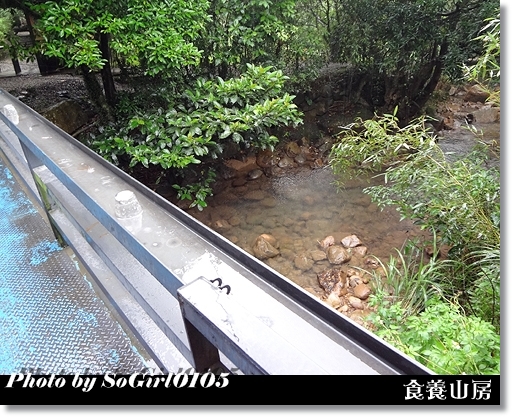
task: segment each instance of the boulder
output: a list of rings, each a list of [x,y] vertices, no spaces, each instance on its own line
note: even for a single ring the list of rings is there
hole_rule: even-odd
[[[294,258],[294,266],[299,269],[303,271],[306,271],[312,268],[314,261],[305,254],[300,254]]]
[[[342,306],[342,302],[340,298],[334,293],[330,293],[326,301],[326,302],[334,308],[336,309]]]
[[[279,250],[269,243],[264,237],[260,235],[256,240],[252,248],[255,257],[261,260],[272,258],[280,254]]]
[[[301,149],[297,142],[290,142],[286,144],[285,148],[287,155],[291,157],[292,158],[300,154],[301,153]]]
[[[348,279],[350,287],[355,288],[355,287],[363,282],[361,277],[358,275],[352,275],[354,276],[350,276],[349,281]]]
[[[339,268],[334,268],[332,269],[327,269],[317,274],[317,278],[320,286],[328,293],[331,293],[340,282],[343,288],[343,282],[346,276],[344,271]]]
[[[490,94],[477,84],[475,84],[467,89],[466,94],[465,94],[463,99],[466,101],[473,102],[480,102],[485,103]]]
[[[268,168],[276,164],[277,162],[277,158],[273,153],[273,152],[268,149],[267,149],[258,153],[256,161],[257,165],[262,168]]]
[[[371,290],[369,286],[363,283],[357,285],[354,289],[354,296],[362,300],[366,300],[369,296],[371,294]]]
[[[368,250],[366,246],[358,246],[354,248],[352,252],[355,256],[362,257],[366,256]]]
[[[364,259],[364,263],[366,266],[367,267],[374,270],[380,267],[381,265],[378,260],[374,257],[372,256],[370,256]]]
[[[256,157],[252,156],[250,156],[243,159],[245,160],[231,159],[224,161],[224,164],[229,168],[239,173],[246,173],[254,169],[258,169],[259,168],[256,162]]]
[[[262,170],[260,169],[254,169],[250,171],[249,171],[247,175],[247,179],[251,180],[255,180],[263,176],[264,174]]]
[[[261,234],[260,237],[266,240],[268,243],[276,248],[280,247],[279,246],[277,240],[273,235],[264,233],[266,234]]]
[[[335,238],[332,236],[328,236],[323,239],[323,240],[318,242],[321,248],[325,249],[324,250],[328,249],[328,247],[334,245],[335,243]]]
[[[213,227],[215,230],[222,231],[226,230],[232,227],[231,226],[231,225],[227,220],[223,219],[218,219],[213,223]]]
[[[52,106],[41,113],[44,117],[66,132],[72,134],[88,122],[88,118],[86,114],[78,103],[72,100],[64,100]]]
[[[500,107],[482,107],[480,110],[476,110],[472,113],[474,120],[478,123],[494,123],[500,121]]]
[[[294,160],[297,164],[302,165],[306,163],[307,161],[306,155],[300,154],[296,156],[295,155]]]
[[[354,296],[349,296],[348,299],[349,304],[354,308],[357,309],[362,310],[364,309],[364,305],[362,301],[358,298]]]
[[[318,262],[326,259],[327,257],[326,253],[324,251],[320,250],[314,250],[312,251],[311,252],[311,256],[313,260],[313,261]]]
[[[350,261],[351,257],[350,253],[344,248],[341,246],[335,245],[333,246],[329,246],[328,250],[327,251],[327,257],[330,263],[336,265],[342,264]]]
[[[261,200],[261,204],[265,207],[271,208],[277,206],[277,201],[275,198],[271,197],[264,198],[266,199]]]
[[[442,122],[443,129],[448,130],[453,130],[455,127],[455,118],[454,120],[453,116],[447,115],[447,116],[443,118],[443,124]]]
[[[293,167],[294,165],[293,159],[292,159],[286,155],[285,155],[279,160],[278,165],[279,167],[284,169]]]
[[[228,221],[231,226],[237,227],[241,225],[242,223],[242,219],[240,218],[241,217],[237,215],[232,217],[228,220]]]
[[[360,246],[362,243],[358,237],[356,235],[352,234],[352,235],[347,236],[341,240],[342,245],[347,248],[353,248],[357,246]]]
[[[258,201],[260,200],[264,200],[264,199],[269,196],[263,191],[261,190],[253,190],[244,195],[244,198],[248,200]]]

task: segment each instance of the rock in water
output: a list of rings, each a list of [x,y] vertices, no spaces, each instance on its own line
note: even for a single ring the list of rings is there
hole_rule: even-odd
[[[347,236],[341,240],[342,245],[347,248],[353,248],[362,244],[362,243],[359,238],[355,235],[349,235],[351,236]]]
[[[324,250],[328,249],[328,247],[334,245],[335,243],[335,238],[332,236],[328,236],[323,239],[323,240],[318,242],[321,248],[325,249]]]
[[[363,283],[357,285],[354,289],[354,296],[362,300],[366,300],[369,296],[371,292],[371,290],[369,286]]]
[[[259,178],[263,175],[263,171],[260,169],[254,169],[250,171],[249,171],[247,175],[247,178],[250,180],[255,180]]]
[[[273,246],[262,236],[258,236],[252,248],[253,249],[253,253],[255,257],[261,260],[272,258],[280,254],[279,250]]]
[[[332,292],[339,287],[343,288],[343,283],[346,277],[345,272],[339,268],[334,268],[332,269],[327,269],[317,274],[317,278],[320,286],[328,293]]]
[[[353,249],[353,254],[357,256],[362,257],[366,256],[368,250],[366,246],[358,246],[354,248]]]
[[[311,256],[313,260],[313,261],[317,262],[326,259],[326,255],[324,251],[320,250],[313,250],[315,251],[311,251]]]
[[[264,233],[266,234],[261,234],[260,237],[264,239],[271,245],[276,248],[280,247],[278,245],[277,239],[272,235],[268,234]]]
[[[314,261],[309,257],[305,254],[300,254],[294,258],[294,263],[295,267],[303,271],[306,271],[312,268]]]
[[[348,251],[344,248],[340,246],[334,245],[335,246],[330,246],[327,251],[327,257],[330,263],[333,264],[338,265],[344,263],[349,262],[351,258],[351,256]]]

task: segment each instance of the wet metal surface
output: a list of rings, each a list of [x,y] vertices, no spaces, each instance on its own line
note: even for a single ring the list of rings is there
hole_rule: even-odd
[[[43,373],[71,373],[78,372],[103,373],[110,371],[134,372],[146,368],[145,360],[91,286],[79,272],[71,259],[56,241],[50,228],[12,176],[11,172],[0,158],[0,374],[7,374],[29,369],[38,370]]]
[[[158,317],[163,293],[172,295],[175,305],[168,304],[179,315],[179,307],[176,299],[178,288],[202,276],[209,280],[219,277],[233,289],[229,296],[237,299],[248,312],[308,356],[317,358],[318,364],[333,374],[343,374],[348,372],[347,362],[340,357],[363,362],[374,371],[384,374],[426,372],[420,365],[404,358],[403,354],[324,304],[319,303],[313,296],[283,276],[277,274],[257,259],[246,254],[225,238],[200,223],[157,195],[68,135],[61,131],[17,100],[0,90],[0,118],[20,138],[35,173],[43,164],[96,221],[81,229],[87,239],[100,249],[106,241],[115,238],[129,255],[137,260],[159,283],[162,289],[146,296],[147,311],[153,310],[151,317],[166,321],[166,327],[159,325],[165,333],[169,328],[180,340],[184,332],[178,328],[171,328],[170,321],[181,321],[181,316],[168,314]],[[123,191],[132,191],[142,210],[135,218],[135,225],[123,224],[116,214],[116,196]],[[58,186],[47,182],[48,190],[56,193]],[[188,359],[189,352],[183,342],[182,354]]]

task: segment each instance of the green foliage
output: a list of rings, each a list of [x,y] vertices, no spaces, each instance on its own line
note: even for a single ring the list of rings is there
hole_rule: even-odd
[[[345,178],[366,175],[370,172],[380,172],[384,167],[391,166],[404,159],[410,154],[434,145],[435,139],[427,129],[425,125],[428,118],[420,117],[404,127],[400,127],[395,108],[395,114],[386,114],[365,120],[357,118],[355,122],[345,127],[337,136],[337,141],[331,149],[331,165],[336,173]]]
[[[501,51],[500,42],[500,16],[498,12],[498,17],[486,20],[489,22],[481,31],[482,34],[475,39],[484,45],[484,51],[475,64],[471,66],[464,66],[466,79],[477,82],[491,94],[486,101],[500,105],[500,91],[495,88],[500,82],[500,55]]]
[[[485,48],[484,52],[475,65],[468,69],[469,71],[468,78],[486,81],[488,83],[497,83],[500,79],[500,54],[501,50],[500,45],[500,17],[498,13],[498,18],[488,19],[489,23],[480,31],[483,33],[474,40],[480,41],[484,44]]]
[[[434,144],[409,157],[404,163],[387,170],[385,174],[387,185],[372,187],[366,190],[380,206],[394,205],[404,218],[415,219],[424,229],[435,230],[441,237],[443,242],[451,246],[453,252],[463,253],[481,245],[499,246],[500,238],[500,183],[498,170],[485,168],[486,155],[481,149],[477,149],[466,157],[450,163],[439,147]]]
[[[451,68],[459,67],[473,57],[478,45],[468,42],[482,27],[482,21],[492,13],[499,5],[498,1],[455,0],[448,2],[444,0],[418,0],[405,2],[400,0],[360,0],[355,2],[348,0],[337,0],[342,6],[337,8],[343,17],[336,22],[337,26],[332,32],[331,43],[335,44],[339,53],[339,59],[376,74],[403,74],[414,75],[423,68],[424,63],[436,58],[442,43],[449,42],[446,65]]]
[[[238,75],[248,63],[264,65],[274,64],[280,49],[288,40],[293,29],[292,19],[294,15],[295,0],[212,0],[210,3],[209,14],[211,18],[207,23],[198,43],[199,48],[203,51],[202,67],[212,74],[219,75],[224,78]]]
[[[114,18],[106,28],[107,33],[112,33],[111,47],[119,55],[123,56],[126,63],[131,66],[142,66],[147,75],[168,74],[177,68],[188,65],[197,65],[200,60],[201,54],[198,48],[193,43],[199,34],[208,18],[206,12],[208,2],[204,0],[187,1],[183,0],[138,0],[129,2],[127,14]]]
[[[247,64],[247,70],[242,76],[225,81],[219,77],[214,80],[198,79],[193,86],[187,89],[178,98],[164,88],[153,93],[152,104],[156,101],[170,105],[168,109],[151,110],[144,106],[138,107],[136,101],[130,101],[130,95],[121,96],[122,114],[129,115],[136,111],[136,116],[122,120],[116,125],[100,128],[100,136],[92,136],[90,146],[102,156],[117,164],[126,164],[130,167],[140,164],[147,168],[152,164],[165,170],[174,169],[178,175],[190,166],[205,163],[221,155],[224,142],[229,140],[243,147],[271,148],[278,142],[278,138],[269,134],[269,129],[275,126],[301,123],[301,115],[293,101],[293,96],[281,92],[286,79],[282,72]],[[206,206],[206,199],[211,193],[210,185],[214,178],[213,171],[200,170],[204,175],[196,184],[174,185],[180,199],[192,200],[191,208],[197,206],[200,210]]]
[[[211,183],[214,182],[216,175],[214,171],[211,168],[206,175],[203,175],[203,180],[198,183],[189,184],[185,186],[181,186],[177,184],[173,184],[173,188],[177,190],[177,195],[180,200],[190,200],[192,201],[189,208],[197,207],[200,212],[207,206],[206,199],[207,197],[212,195],[212,190],[210,186]]]
[[[500,374],[500,338],[491,324],[477,317],[470,315],[466,315],[457,303],[435,298],[429,301],[424,311],[417,315],[408,316],[400,303],[391,303],[382,291],[371,297],[371,302],[377,311],[367,319],[376,327],[376,334],[394,345],[436,373],[445,374]]]
[[[500,334],[500,302],[501,298],[500,281],[500,244],[493,246],[486,245],[478,246],[478,245],[463,257],[448,260],[443,263],[445,272],[445,277],[443,280],[443,286],[448,294],[459,294],[461,300],[464,304],[465,308],[473,314],[487,321],[493,325]]]
[[[381,207],[391,205],[395,206],[403,218],[416,220],[425,229],[434,230],[440,235],[444,242],[458,250],[464,250],[475,245],[499,245],[500,237],[500,189],[499,172],[495,169],[484,166],[488,158],[486,145],[477,146],[471,154],[454,162],[448,160],[424,125],[425,119],[421,118],[400,129],[396,117],[391,115],[385,115],[361,123],[341,135],[338,143],[333,146],[331,154],[333,169],[338,173],[349,176],[358,175],[364,170],[378,172],[385,168],[385,185],[370,187],[365,190]]]
[[[183,65],[198,64],[200,52],[192,43],[206,19],[206,0],[197,0],[192,2],[183,0],[124,0],[120,1],[104,0],[66,0],[62,1],[50,1],[31,7],[41,16],[36,27],[45,40],[40,47],[46,55],[60,58],[68,67],[77,67],[84,65],[95,71],[104,67],[106,61],[100,49],[99,34],[108,34],[112,36],[111,48],[131,66],[141,67],[147,74],[154,75],[168,72]]]
[[[140,163],[147,167],[151,164],[160,166],[165,169],[174,168],[182,169],[191,164],[198,164],[208,156],[214,158],[220,155],[223,149],[222,142],[228,139],[242,146],[264,148],[273,147],[279,139],[269,134],[268,129],[274,126],[301,123],[300,114],[293,102],[293,97],[287,94],[279,95],[286,78],[281,71],[271,71],[270,67],[265,68],[248,65],[246,73],[240,77],[225,81],[220,78],[208,81],[201,79],[197,81],[193,88],[186,90],[177,104],[168,110],[160,109],[135,116],[114,135],[112,129],[92,143],[93,148],[108,159],[117,162],[120,155],[127,155],[130,159],[130,166]]]
[[[439,11],[439,6],[436,1],[419,2],[415,1],[406,2],[395,0],[361,0],[356,2],[342,1],[343,7],[342,12],[345,19],[341,20],[332,36],[331,42],[337,44],[340,62],[348,62],[373,73],[414,73],[429,55],[424,53],[442,39],[443,35],[438,24],[434,24]]]
[[[417,242],[408,241],[401,250],[397,250],[397,256],[390,256],[389,261],[385,263],[378,259],[377,260],[382,268],[383,274],[374,273],[373,284],[378,293],[387,294],[385,298],[389,302],[399,304],[402,312],[402,318],[418,314],[423,311],[429,299],[438,294],[442,293],[441,280],[443,273],[443,265],[438,263],[434,258],[425,259],[424,251],[422,246],[418,246]],[[434,238],[434,247],[436,243]]]
[[[332,149],[332,164],[336,172],[346,176],[359,175],[361,171],[383,172],[385,184],[369,187],[364,190],[379,207],[394,206],[403,218],[412,219],[424,229],[433,231],[440,241],[450,247],[450,262],[439,265],[442,271],[443,280],[438,282],[450,296],[460,296],[462,301],[473,313],[495,325],[499,332],[500,268],[500,172],[495,168],[489,168],[486,164],[489,157],[488,145],[478,144],[470,154],[456,160],[449,160],[423,126],[423,119],[416,120],[409,126],[399,128],[395,116],[385,115],[365,122],[356,129],[349,129]],[[389,270],[399,277],[392,258]],[[402,258],[401,266],[407,265]]]
[[[12,17],[8,9],[0,9],[0,45],[2,45],[2,43],[5,39],[12,26]]]

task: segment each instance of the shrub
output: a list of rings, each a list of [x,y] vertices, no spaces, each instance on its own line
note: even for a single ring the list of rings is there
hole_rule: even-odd
[[[465,314],[461,307],[454,301],[450,302],[437,297],[430,300],[427,305],[426,309],[417,315],[407,316],[400,302],[391,304],[381,292],[371,298],[372,304],[376,309],[376,313],[369,316],[368,320],[376,326],[376,334],[388,341],[433,371],[440,374],[500,374],[500,338],[491,324],[477,317]]]
[[[127,99],[123,99],[125,115],[130,110],[138,113],[127,120],[122,121],[116,126],[103,127],[100,135],[92,138],[91,147],[107,159],[117,164],[123,159],[131,167],[140,164],[147,168],[152,164],[164,170],[184,171],[187,167],[210,161],[222,155],[225,141],[233,142],[242,148],[271,148],[278,143],[278,138],[269,133],[270,128],[281,125],[295,125],[302,122],[301,115],[293,101],[294,97],[282,91],[286,78],[280,70],[272,71],[271,67],[264,68],[248,64],[246,72],[239,77],[227,80],[218,77],[213,80],[198,79],[194,84],[180,95],[173,95],[168,91],[158,92],[160,101],[169,103],[169,108],[165,109],[161,107],[155,110],[138,110],[127,105]],[[181,184],[174,188],[180,191],[180,198],[192,197],[191,190],[200,199],[194,202],[201,208],[204,203],[204,199],[210,191],[209,185],[200,186],[196,184],[189,188]]]

